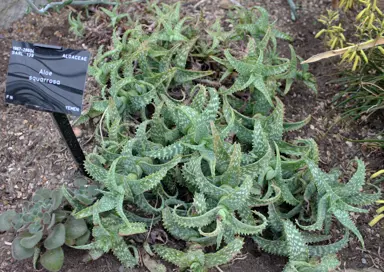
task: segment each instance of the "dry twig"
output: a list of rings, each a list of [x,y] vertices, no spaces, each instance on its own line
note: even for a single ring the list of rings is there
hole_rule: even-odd
[[[366,42],[336,50],[332,50],[315,55],[304,61],[300,64],[304,64],[316,62],[321,60],[324,59],[336,56],[342,55],[350,49],[352,48],[356,48],[356,50],[362,50],[371,48],[379,45],[383,45],[384,43],[384,37],[380,37],[380,38],[372,40]]]
[[[33,0],[26,0],[26,1],[29,5],[33,11],[39,14],[43,14],[49,10],[50,9],[58,6],[62,6],[70,4],[71,5],[91,5],[100,4],[113,5],[117,5],[117,2],[111,2],[102,0],[90,1],[74,1],[67,3],[69,1],[53,2],[49,3],[44,7],[40,9],[34,4]]]

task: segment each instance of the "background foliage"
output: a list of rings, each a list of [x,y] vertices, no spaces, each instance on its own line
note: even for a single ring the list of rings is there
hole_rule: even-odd
[[[342,73],[340,79],[333,82],[346,86],[335,98],[335,103],[343,109],[343,116],[349,118],[358,119],[362,117],[367,118],[382,111],[384,106],[384,92],[382,88],[383,72],[383,58],[384,50],[381,45],[384,31],[384,16],[377,0],[344,0],[340,2],[340,7],[346,12],[350,14],[356,13],[354,35],[347,35],[339,18],[339,12],[328,10],[327,15],[322,15],[319,20],[325,27],[318,33],[316,37],[323,36],[326,43],[331,49],[342,48],[348,48],[342,57],[342,62],[351,63],[346,72]],[[380,44],[365,51],[361,49],[364,45],[376,41]]]

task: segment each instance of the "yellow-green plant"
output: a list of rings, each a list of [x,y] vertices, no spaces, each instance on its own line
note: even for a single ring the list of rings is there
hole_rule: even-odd
[[[384,43],[384,15],[380,8],[377,0],[342,0],[338,6],[348,12],[352,9],[357,9],[358,14],[355,18],[355,32],[354,37],[345,37],[345,30],[339,19],[339,12],[328,10],[326,15],[322,15],[318,21],[324,25],[324,28],[317,33],[316,38],[323,37],[326,44],[332,51],[314,56],[312,61],[337,55],[341,55],[341,63],[351,68],[342,70],[340,78],[332,82],[347,87],[335,96],[334,101],[337,106],[343,109],[342,117],[350,117],[357,120],[363,116],[368,117],[376,111],[384,108],[384,89],[381,87],[384,80],[382,76],[384,55],[384,50],[382,46]],[[352,38],[356,42],[351,42]]]
[[[341,8],[344,8],[344,10],[352,9],[355,5],[356,4],[355,2],[357,1],[353,0],[341,0],[339,4],[340,9]]]
[[[339,21],[339,13],[336,11],[331,10],[327,10],[327,15],[321,15],[318,21],[325,25],[326,27],[318,32],[315,37],[315,38],[319,38],[320,36],[325,35],[325,40],[328,46],[332,49],[339,48],[343,48],[345,43],[346,39],[343,33],[344,33],[345,29],[342,27],[340,23],[334,26],[335,22]]]
[[[374,219],[369,222],[369,225],[372,227],[377,224],[380,220],[384,218],[384,205],[377,209],[376,211],[377,215],[374,218]],[[381,170],[375,173],[371,176],[371,179],[375,178],[383,174],[384,174],[384,169]],[[384,204],[384,200],[379,200],[375,202],[378,204]]]
[[[345,30],[339,20],[339,11],[328,10],[326,15],[321,16],[318,21],[324,25],[324,28],[317,33],[316,38],[317,38],[325,34],[325,42],[330,49],[343,48],[348,44],[348,50],[346,50],[342,56],[342,61],[346,61],[352,64],[352,71],[354,71],[365,62],[368,63],[369,59],[362,48],[364,44],[374,41],[382,36],[384,32],[384,15],[377,4],[377,0],[344,0],[340,2],[340,7],[347,11],[355,7],[361,8],[361,10],[355,18],[356,24],[356,30],[355,35],[358,39],[358,43],[346,42],[346,39],[344,35]],[[384,54],[384,49],[379,45],[377,48]]]

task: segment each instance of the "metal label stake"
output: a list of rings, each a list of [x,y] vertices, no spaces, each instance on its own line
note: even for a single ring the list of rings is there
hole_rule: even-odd
[[[67,146],[70,151],[73,158],[75,162],[82,174],[88,177],[89,177],[88,173],[85,170],[84,166],[85,156],[81,147],[75,135],[68,119],[66,115],[61,113],[51,113],[51,115],[56,125],[59,130],[62,137],[66,143]]]

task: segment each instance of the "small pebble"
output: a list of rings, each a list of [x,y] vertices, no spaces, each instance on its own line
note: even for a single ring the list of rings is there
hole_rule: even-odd
[[[17,197],[18,199],[22,198],[22,192],[19,191],[15,192],[17,193]]]
[[[347,143],[348,147],[352,147],[353,145],[351,142],[347,141],[346,140],[346,145]]]
[[[82,133],[83,134],[81,129],[77,127],[74,127],[73,130],[74,133],[77,138],[78,138],[82,137]]]
[[[364,258],[361,259],[361,260],[363,264],[367,264],[367,260]]]

